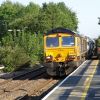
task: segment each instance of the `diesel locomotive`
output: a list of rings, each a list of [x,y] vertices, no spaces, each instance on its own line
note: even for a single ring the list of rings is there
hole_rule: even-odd
[[[72,31],[68,29],[62,28],[56,28],[54,29],[53,29],[49,31],[45,34],[44,35],[44,64],[46,68],[47,72],[50,76],[61,76],[66,75],[68,74],[76,68],[86,59],[88,51],[87,46],[87,37],[81,36]]]

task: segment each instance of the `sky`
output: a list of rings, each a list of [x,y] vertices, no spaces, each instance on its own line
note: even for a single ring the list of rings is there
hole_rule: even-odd
[[[100,17],[100,12],[99,14],[100,6],[100,0],[9,0],[13,2],[18,2],[23,4],[24,5],[30,4],[28,3],[31,2],[31,1],[37,4],[42,5],[42,3],[47,2],[47,3],[52,2],[56,2],[54,3],[60,2],[64,2],[68,8],[69,7],[72,11],[76,12],[77,17],[79,22],[78,27],[79,34],[84,34],[85,36],[89,36],[91,38],[97,38],[100,34],[100,25],[98,25],[99,20],[98,17]],[[0,4],[3,4],[1,3],[7,0],[0,0]]]

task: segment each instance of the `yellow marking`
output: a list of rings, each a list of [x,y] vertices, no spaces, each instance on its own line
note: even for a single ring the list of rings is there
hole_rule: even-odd
[[[85,83],[84,81],[84,85],[85,87],[88,83],[90,79],[90,77],[87,77]],[[91,77],[92,77],[92,76],[91,75]]]
[[[87,93],[90,87],[90,84],[91,84],[92,79],[96,70],[97,66],[96,66],[98,64],[98,60],[94,60],[95,66],[93,66],[94,68],[93,71],[91,72],[92,75],[88,77],[87,78],[84,84],[85,88],[82,95],[82,97],[81,100],[85,100]],[[92,66],[92,64],[90,66]],[[94,64],[93,64],[94,65]]]

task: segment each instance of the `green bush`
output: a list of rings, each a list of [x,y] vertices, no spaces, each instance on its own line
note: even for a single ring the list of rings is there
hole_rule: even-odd
[[[96,41],[98,47],[99,46],[100,48],[100,39],[99,37]]]
[[[28,55],[26,53],[24,49],[20,47],[17,46],[13,48],[10,46],[5,46],[7,47],[2,47],[0,50],[0,63],[4,65],[5,66],[4,71],[13,71],[18,69],[24,64],[30,60]]]
[[[21,65],[25,65],[24,64],[28,62],[26,61],[30,61],[30,63],[34,64],[38,61],[39,62],[43,60],[43,35],[39,33],[40,34],[36,34],[28,32],[20,32],[18,33],[9,33],[7,34],[3,37],[2,38],[0,42],[1,46],[0,51],[0,63],[4,65],[5,67],[4,71],[13,71],[19,68],[21,68]]]

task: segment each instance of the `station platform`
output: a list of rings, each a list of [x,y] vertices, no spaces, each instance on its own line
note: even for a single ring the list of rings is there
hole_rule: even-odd
[[[87,60],[72,73],[67,77],[57,86],[49,93],[41,100],[100,100],[100,61],[98,60]]]

